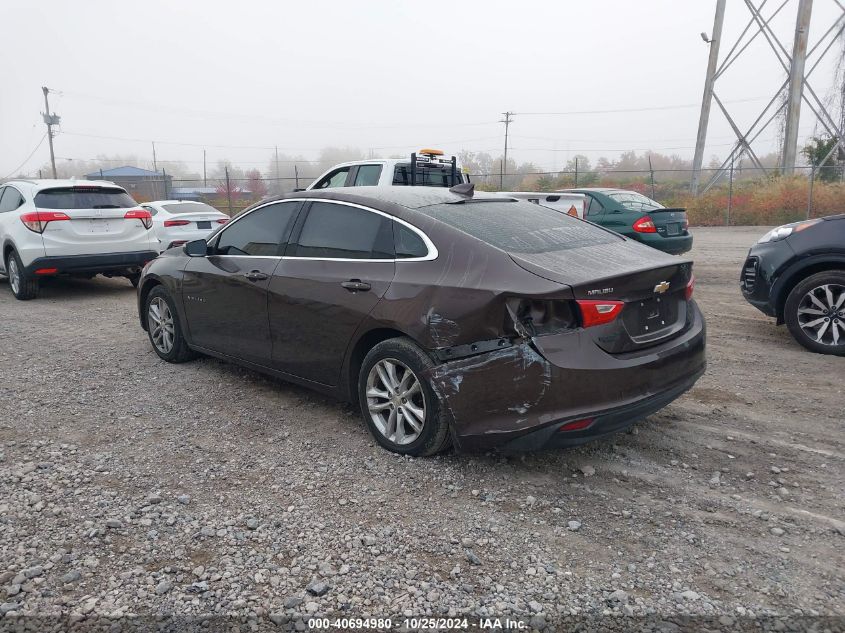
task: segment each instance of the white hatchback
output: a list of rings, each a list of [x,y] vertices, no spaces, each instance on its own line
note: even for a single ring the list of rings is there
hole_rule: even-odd
[[[158,242],[158,250],[162,252],[172,247],[181,245],[187,242],[199,239],[204,239],[219,226],[228,222],[231,218],[213,207],[201,202],[168,200],[145,203],[140,206],[151,213],[153,224],[153,230]]]
[[[0,272],[9,278],[10,288],[17,299],[33,299],[37,294],[40,279],[47,276],[76,275],[91,277],[97,274],[126,277],[136,286],[143,265],[158,256],[157,243],[151,231],[152,219],[150,212],[141,208],[123,188],[106,181],[52,180],[14,180],[0,186]]]

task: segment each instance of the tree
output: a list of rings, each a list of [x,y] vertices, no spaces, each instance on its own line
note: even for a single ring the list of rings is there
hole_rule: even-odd
[[[257,169],[253,169],[246,172],[245,175],[247,179],[247,190],[251,193],[253,198],[262,199],[268,195],[268,189],[267,185],[262,177],[261,172]]]
[[[839,179],[841,169],[837,163],[838,153],[835,148],[838,142],[838,137],[833,136],[831,137],[813,137],[810,143],[802,149],[802,153],[806,158],[818,175],[819,180],[826,182],[833,182]]]

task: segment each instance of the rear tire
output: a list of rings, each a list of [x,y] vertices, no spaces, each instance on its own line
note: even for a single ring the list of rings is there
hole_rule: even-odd
[[[39,290],[39,283],[38,279],[27,276],[20,259],[16,252],[13,250],[8,253],[5,265],[11,289],[15,297],[19,300],[30,300],[36,298]]]
[[[397,338],[383,341],[372,348],[363,361],[358,380],[358,393],[363,417],[371,433],[381,446],[392,452],[416,456],[430,456],[445,450],[450,444],[449,424],[445,414],[446,408],[432,389],[425,375],[435,366],[432,360],[415,344],[408,338]]]
[[[180,363],[188,361],[196,357],[197,353],[189,348],[182,332],[174,301],[162,286],[156,286],[147,296],[144,307],[146,318],[148,336],[156,354],[165,361],[172,363]]]
[[[845,271],[832,270],[814,274],[797,284],[788,295],[784,308],[784,319],[790,332],[797,342],[807,349],[816,353],[845,356]]]
[[[132,285],[135,289],[136,287],[137,289],[140,278],[140,273],[133,273],[135,274],[127,275],[126,277]]]

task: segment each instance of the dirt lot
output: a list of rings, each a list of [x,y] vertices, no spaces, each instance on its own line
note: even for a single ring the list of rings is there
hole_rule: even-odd
[[[210,358],[175,367],[159,361],[137,323],[134,291],[124,279],[50,283],[36,302],[15,302],[4,279],[0,284],[0,598],[7,619],[21,613],[129,618],[134,614],[227,615],[302,630],[309,615],[402,617],[432,615],[467,616],[472,627],[482,615],[520,618],[538,629],[557,625],[563,616],[620,614],[608,620],[624,629],[625,616],[694,614],[714,617],[724,628],[770,615],[845,615],[845,441],[843,437],[845,359],[810,354],[740,298],[737,273],[748,247],[764,228],[696,230],[697,298],[709,322],[708,373],[690,393],[627,433],[578,449],[521,456],[450,454],[432,459],[401,459],[378,448],[350,407]]]

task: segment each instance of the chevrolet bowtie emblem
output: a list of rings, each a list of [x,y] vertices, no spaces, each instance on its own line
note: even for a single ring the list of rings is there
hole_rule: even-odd
[[[654,294],[662,294],[666,292],[670,287],[670,282],[662,281],[654,287]]]

